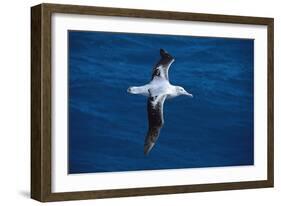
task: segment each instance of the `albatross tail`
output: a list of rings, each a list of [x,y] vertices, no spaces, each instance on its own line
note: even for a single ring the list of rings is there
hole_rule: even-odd
[[[133,86],[128,88],[127,91],[128,93],[135,94],[140,94],[145,96],[149,96],[148,95],[147,85],[143,85],[145,86]]]

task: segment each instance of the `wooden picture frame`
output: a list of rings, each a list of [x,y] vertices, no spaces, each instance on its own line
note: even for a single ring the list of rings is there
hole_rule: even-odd
[[[212,191],[242,189],[273,187],[274,177],[274,163],[273,159],[274,149],[273,141],[274,129],[274,110],[273,53],[274,20],[269,18],[206,14],[162,11],[143,10],[99,7],[68,5],[47,4],[41,4],[31,8],[31,197],[41,202],[103,198],[150,195]],[[51,18],[54,13],[107,16],[135,18],[174,20],[190,21],[195,22],[208,22],[253,25],[263,25],[267,27],[267,106],[267,180],[235,182],[198,184],[190,185],[175,185],[152,187],[98,190],[92,191],[52,192],[52,164],[51,147],[52,143],[51,138],[52,131],[51,124],[52,119],[51,106],[52,71],[51,38],[52,27]]]

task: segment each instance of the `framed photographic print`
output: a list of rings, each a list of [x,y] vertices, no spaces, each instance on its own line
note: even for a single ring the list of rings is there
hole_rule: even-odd
[[[42,202],[53,201],[132,196],[273,187],[273,25],[273,18],[268,18],[175,12],[49,4],[41,4],[31,8],[31,144],[31,197]]]

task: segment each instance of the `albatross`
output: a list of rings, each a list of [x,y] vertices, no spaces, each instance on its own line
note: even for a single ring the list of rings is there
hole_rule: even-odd
[[[151,150],[155,144],[160,134],[160,131],[164,124],[163,110],[163,106],[166,99],[174,98],[181,95],[185,95],[193,98],[193,95],[185,90],[184,88],[180,86],[172,85],[169,81],[168,71],[171,65],[175,60],[173,56],[171,56],[168,52],[163,49],[160,49],[160,55],[161,57],[157,64],[153,67],[151,80],[149,83],[142,86],[133,86],[128,88],[127,91],[132,94],[139,94],[148,97],[147,102],[148,124],[148,131],[145,139],[144,148],[144,154],[147,155]]]

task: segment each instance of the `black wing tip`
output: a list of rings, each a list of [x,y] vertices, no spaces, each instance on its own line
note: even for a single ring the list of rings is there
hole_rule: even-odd
[[[148,150],[144,150],[144,155],[147,156],[148,156],[149,152]]]
[[[150,144],[146,144],[144,147],[144,155],[148,156],[148,155],[153,147],[155,143],[148,143]]]
[[[174,57],[170,55],[167,51],[162,48],[160,48],[160,55],[163,59],[164,58],[174,59]]]
[[[168,54],[168,52],[162,48],[160,48],[160,54],[162,57]]]

